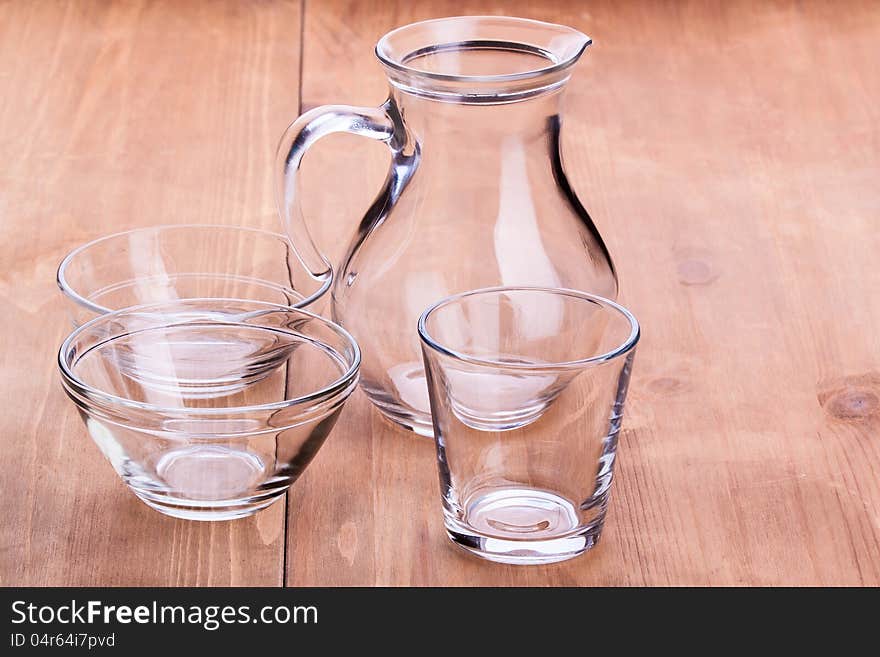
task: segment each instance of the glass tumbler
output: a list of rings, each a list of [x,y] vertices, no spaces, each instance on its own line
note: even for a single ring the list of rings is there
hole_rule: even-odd
[[[278,500],[305,469],[324,442],[358,380],[360,352],[351,335],[328,320],[301,310],[254,300],[191,299],[141,306],[105,314],[76,329],[64,342],[58,356],[64,390],[77,407],[92,438],[124,482],[147,505],[169,516],[200,520],[226,520],[250,515]]]
[[[561,561],[581,554],[597,543],[604,523],[626,393],[639,332],[638,322],[629,311],[608,299],[572,290],[534,287],[502,287],[477,290],[447,297],[424,311],[418,325],[426,369],[437,452],[444,517],[447,532],[454,543],[484,559],[511,564],[535,564]]]

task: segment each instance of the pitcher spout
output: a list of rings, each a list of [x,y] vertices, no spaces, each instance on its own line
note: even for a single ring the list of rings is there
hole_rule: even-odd
[[[579,31],[569,27],[544,23],[543,25],[547,26],[549,41],[547,50],[560,65],[571,66],[577,62],[588,46],[592,45],[592,39]]]

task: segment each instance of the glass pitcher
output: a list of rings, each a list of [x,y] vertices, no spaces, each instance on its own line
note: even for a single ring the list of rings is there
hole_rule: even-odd
[[[563,92],[575,64],[592,40],[570,27],[510,17],[457,17],[420,22],[396,29],[381,38],[375,50],[391,84],[388,100],[378,109],[337,105],[319,107],[302,115],[286,131],[279,146],[277,189],[280,213],[299,257],[316,278],[332,278],[331,316],[353,334],[362,348],[361,385],[372,402],[391,420],[422,435],[432,435],[428,396],[416,325],[420,312],[440,298],[475,288],[525,285],[572,288],[615,299],[617,279],[612,260],[590,216],[573,191],[562,166],[560,135]],[[341,263],[330,263],[312,241],[299,205],[296,174],[307,149],[322,136],[344,130],[387,143],[392,160],[384,186],[357,228]]]

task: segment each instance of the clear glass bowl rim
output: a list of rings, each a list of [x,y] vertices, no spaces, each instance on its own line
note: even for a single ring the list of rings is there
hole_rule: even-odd
[[[58,364],[65,384],[79,394],[87,397],[90,403],[96,400],[111,408],[118,407],[164,415],[183,416],[226,416],[243,415],[265,411],[275,411],[311,402],[332,399],[357,383],[361,359],[360,348],[353,336],[341,326],[319,315],[297,308],[262,301],[243,299],[212,298],[174,300],[129,307],[101,315],[78,327],[65,339],[58,351]],[[320,321],[341,337],[352,349],[353,357],[346,371],[331,383],[316,391],[289,400],[249,406],[209,408],[165,407],[124,398],[88,385],[76,376],[66,362],[66,356],[73,342],[78,336],[101,322],[113,322],[120,316],[126,314],[144,313],[173,304],[194,305],[207,303],[223,302],[246,303],[264,307],[252,312],[280,311],[297,313]],[[173,320],[166,325],[174,325]]]
[[[577,62],[584,50],[592,43],[592,38],[569,26],[532,19],[495,15],[475,15],[473,16],[456,16],[423,20],[398,27],[386,33],[377,43],[374,51],[376,56],[382,64],[394,70],[420,78],[452,82],[477,83],[496,83],[513,82],[538,78],[565,70]],[[514,24],[538,26],[568,32],[574,37],[582,37],[582,45],[571,55],[546,67],[518,73],[476,76],[459,75],[419,70],[411,67],[391,56],[389,52],[389,41],[402,32],[427,26],[429,24],[473,21],[491,20]]]
[[[232,225],[188,223],[184,224],[165,224],[154,226],[139,227],[102,236],[78,246],[67,254],[62,260],[58,267],[56,274],[56,282],[62,293],[80,306],[91,312],[106,314],[122,309],[107,308],[94,303],[77,292],[69,283],[65,274],[67,270],[75,258],[91,248],[105,242],[141,232],[163,232],[168,230],[187,229],[203,229],[236,231],[253,233],[279,240],[290,246],[291,251],[299,260],[299,256],[286,235],[258,228]],[[332,277],[328,276],[323,282],[318,290],[291,307],[296,308],[305,307],[313,303],[325,294],[332,284]],[[303,270],[313,279],[318,280],[309,271],[303,264]]]
[[[423,312],[418,321],[418,332],[422,341],[435,351],[469,364],[500,369],[524,371],[551,371],[579,369],[611,361],[631,351],[637,344],[640,338],[640,326],[636,318],[627,308],[605,297],[567,288],[560,288],[533,286],[497,286],[472,290],[448,296],[434,303]],[[553,294],[559,296],[567,296],[594,303],[604,308],[613,310],[627,320],[630,326],[630,334],[620,345],[602,354],[575,360],[537,364],[517,363],[508,363],[474,356],[451,349],[439,343],[431,336],[426,327],[427,320],[434,311],[472,296],[497,294],[510,292],[532,292]]]

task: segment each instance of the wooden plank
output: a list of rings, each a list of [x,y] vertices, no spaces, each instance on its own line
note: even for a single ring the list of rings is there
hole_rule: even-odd
[[[302,103],[306,107],[327,103],[379,104],[385,79],[371,52],[374,42],[389,28],[416,20],[456,14],[504,13],[572,24],[596,40],[570,86],[563,145],[569,175],[604,235],[620,269],[623,299],[640,316],[645,333],[636,364],[610,515],[602,543],[587,557],[552,567],[515,568],[486,564],[454,550],[443,534],[432,444],[391,427],[356,394],[331,438],[291,495],[287,583],[296,585],[880,584],[880,339],[873,329],[880,320],[877,217],[880,210],[880,81],[874,69],[880,55],[880,8],[873,2],[851,2],[844,13],[830,3],[575,3],[327,0],[306,5]],[[322,143],[306,161],[306,209],[324,246],[337,254],[384,176],[382,146],[335,136]]]
[[[0,397],[6,404],[0,422],[5,519],[0,528],[0,583],[7,585],[280,585],[284,545],[284,504],[277,505],[255,518],[229,523],[194,523],[167,519],[144,506],[129,493],[89,439],[75,411],[62,392],[55,367],[56,350],[69,326],[53,279],[58,262],[72,247],[105,233],[151,224],[197,222],[278,228],[272,191],[272,157],[278,136],[298,107],[300,3],[170,2],[0,3],[0,235],[0,297],[3,303]]]

